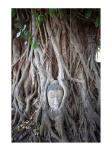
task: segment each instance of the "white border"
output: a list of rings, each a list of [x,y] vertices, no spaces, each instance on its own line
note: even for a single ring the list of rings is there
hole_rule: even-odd
[[[39,149],[40,148],[47,149],[45,148],[52,149],[80,149],[94,150],[97,149],[112,149],[112,114],[112,91],[111,93],[112,85],[112,68],[111,70],[112,62],[112,15],[111,17],[112,11],[111,4],[109,0],[104,1],[96,0],[91,1],[89,0],[76,0],[78,1],[72,0],[55,0],[57,1],[49,0],[1,0],[0,9],[0,72],[0,126],[0,149],[18,149],[16,150],[25,149],[30,150],[34,148]],[[98,144],[99,143],[93,144],[84,143],[78,144],[80,143],[72,144],[68,143],[62,144],[30,144],[32,143],[24,144],[20,143],[19,145],[10,142],[11,138],[11,117],[10,119],[11,113],[11,59],[11,8],[101,8],[102,15],[101,16],[102,26],[101,55],[102,66],[101,77],[101,128],[102,126],[101,131],[102,142]]]

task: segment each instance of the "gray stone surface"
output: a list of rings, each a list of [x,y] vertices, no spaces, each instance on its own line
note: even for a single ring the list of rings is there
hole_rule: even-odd
[[[58,81],[57,80],[53,80],[55,81],[51,81],[53,82],[48,86],[47,93],[48,102],[51,109],[55,111],[58,109],[61,103],[63,96],[63,90],[61,86],[60,86]]]

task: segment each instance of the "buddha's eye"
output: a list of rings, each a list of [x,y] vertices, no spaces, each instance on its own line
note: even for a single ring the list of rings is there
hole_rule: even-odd
[[[52,91],[50,91],[48,95],[48,97],[53,98],[54,96],[54,92]]]

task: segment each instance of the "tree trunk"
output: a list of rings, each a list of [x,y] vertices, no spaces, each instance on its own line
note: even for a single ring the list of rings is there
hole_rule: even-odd
[[[100,91],[100,69],[95,60],[95,56],[97,48],[97,40],[98,30],[93,23],[84,22],[77,17],[77,10],[63,10],[65,14],[63,15],[57,15],[51,16],[47,15],[41,25],[37,22],[36,13],[38,14],[38,9],[36,10],[16,10],[17,15],[13,21],[13,25],[15,20],[27,25],[28,30],[32,33],[32,44],[28,43],[25,45],[26,40],[22,40],[14,36],[12,40],[12,113],[12,141],[15,142],[100,142],[100,97],[99,99]],[[24,22],[24,16],[29,18],[28,22]],[[45,10],[40,10],[40,14],[45,15]],[[37,46],[35,46],[35,41],[39,41]]]

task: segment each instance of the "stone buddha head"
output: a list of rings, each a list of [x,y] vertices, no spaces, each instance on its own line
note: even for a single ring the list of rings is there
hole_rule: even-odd
[[[63,97],[63,93],[64,95],[63,89],[59,84],[58,80],[53,80],[50,84],[47,89],[47,96],[49,105],[52,110],[56,111],[59,107],[61,103]]]

